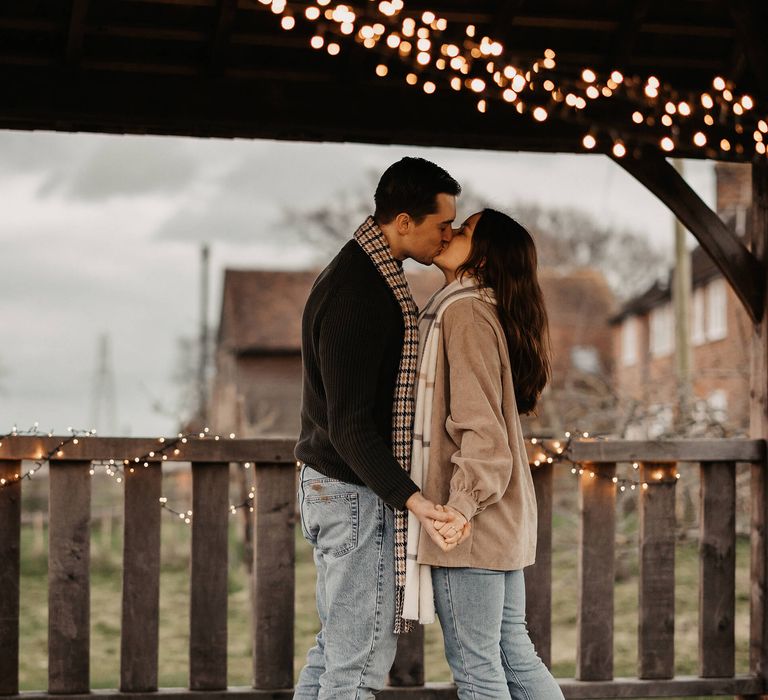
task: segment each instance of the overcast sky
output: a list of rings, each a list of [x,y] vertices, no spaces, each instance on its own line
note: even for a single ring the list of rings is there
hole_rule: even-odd
[[[217,324],[224,268],[297,268],[324,263],[323,256],[277,226],[284,207],[309,207],[345,191],[357,190],[369,171],[380,172],[403,155],[421,155],[442,165],[465,186],[488,195],[494,204],[513,213],[515,201],[578,206],[607,223],[636,230],[660,250],[672,254],[672,217],[659,201],[610,160],[598,155],[547,155],[341,144],[301,144],[258,141],[0,131],[0,397],[0,434],[39,421],[42,429],[91,428],[93,379],[96,369],[98,336],[109,334],[116,385],[118,434],[154,436],[174,432],[175,420],[154,410],[153,403],[177,404],[172,378],[179,337],[198,333],[199,248],[203,241],[212,244],[211,324]],[[712,163],[687,161],[685,178],[711,206],[715,197]]]

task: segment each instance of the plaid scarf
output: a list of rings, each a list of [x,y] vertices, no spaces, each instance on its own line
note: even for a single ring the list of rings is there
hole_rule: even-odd
[[[412,393],[416,375],[419,343],[417,320],[417,310],[401,265],[392,255],[388,242],[373,218],[369,216],[354,234],[354,238],[371,260],[401,307],[405,328],[403,347],[395,387],[393,406],[392,435],[393,454],[403,468],[409,472],[412,441],[414,406]],[[396,599],[394,633],[407,632],[412,629],[412,623],[402,618],[405,589],[407,514],[405,510],[395,510],[394,538],[395,542],[395,591]]]
[[[443,315],[447,308],[456,301],[467,298],[477,298],[495,304],[495,297],[491,289],[478,286],[477,280],[471,277],[465,277],[447,284],[432,296],[418,317],[419,341],[419,357],[416,390],[411,469],[411,478],[422,490],[427,478],[430,455],[432,410]],[[403,617],[410,620],[417,620],[422,624],[432,624],[435,619],[435,608],[430,566],[417,562],[421,526],[419,520],[410,512],[408,519],[406,581]]]

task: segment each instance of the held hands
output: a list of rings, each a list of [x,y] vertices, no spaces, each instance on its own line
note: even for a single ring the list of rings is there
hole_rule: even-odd
[[[422,527],[439,548],[445,552],[452,550],[469,536],[471,526],[459,512],[449,507],[435,504],[417,491],[408,500],[405,505],[419,520]]]
[[[462,543],[469,537],[471,530],[471,525],[462,513],[449,506],[436,505],[436,509],[453,514],[453,519],[447,522],[435,521],[434,524],[435,529],[443,538],[448,548],[443,551],[448,551]]]

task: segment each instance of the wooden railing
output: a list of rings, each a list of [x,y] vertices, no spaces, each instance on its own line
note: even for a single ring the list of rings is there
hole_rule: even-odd
[[[292,696],[295,565],[295,466],[292,442],[285,440],[190,440],[165,454],[169,460],[192,462],[193,499],[189,665],[189,689],[158,689],[161,464],[156,440],[87,438],[69,444],[50,461],[48,690],[19,694],[26,698],[47,698],[55,694],[142,698],[164,693],[185,699],[204,691],[208,697],[288,698]],[[765,692],[767,667],[766,566],[768,492],[764,441],[725,439],[657,442],[582,440],[571,443],[568,454],[585,469],[580,479],[580,528],[576,673],[574,679],[558,679],[567,698],[612,698],[726,695],[757,698]],[[90,689],[89,655],[90,583],[89,571],[91,462],[112,459],[118,462],[155,453],[125,476],[125,499],[120,676],[115,691]],[[253,687],[227,687],[227,550],[229,463],[254,462]],[[0,695],[18,696],[21,491],[24,482],[13,481],[26,460],[38,459],[54,450],[60,439],[18,436],[4,439],[0,448],[0,478],[11,482],[0,489]],[[616,467],[623,462],[638,462],[640,478],[650,484],[640,492],[640,592],[637,678],[613,678],[613,616]],[[698,463],[701,477],[699,675],[674,677],[674,595],[675,471],[680,463]],[[544,463],[533,470],[539,508],[538,563],[526,570],[529,629],[542,658],[549,664],[551,645],[551,560],[553,469],[567,467]],[[752,463],[750,674],[734,675],[735,541],[735,464]],[[382,698],[455,699],[451,684],[424,684],[423,637],[418,633],[402,636],[397,658]],[[529,446],[531,462],[539,458],[539,445]]]

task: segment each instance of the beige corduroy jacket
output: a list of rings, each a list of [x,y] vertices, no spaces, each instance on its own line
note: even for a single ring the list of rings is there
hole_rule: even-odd
[[[442,321],[441,350],[437,362],[433,405],[429,467],[423,490],[424,495],[435,502],[452,506],[472,522],[471,537],[448,553],[442,552],[422,529],[419,543],[418,562],[435,566],[468,567],[507,571],[521,569],[534,563],[536,550],[537,510],[534,488],[515,399],[507,344],[495,305],[480,299],[461,299],[445,310]]]

